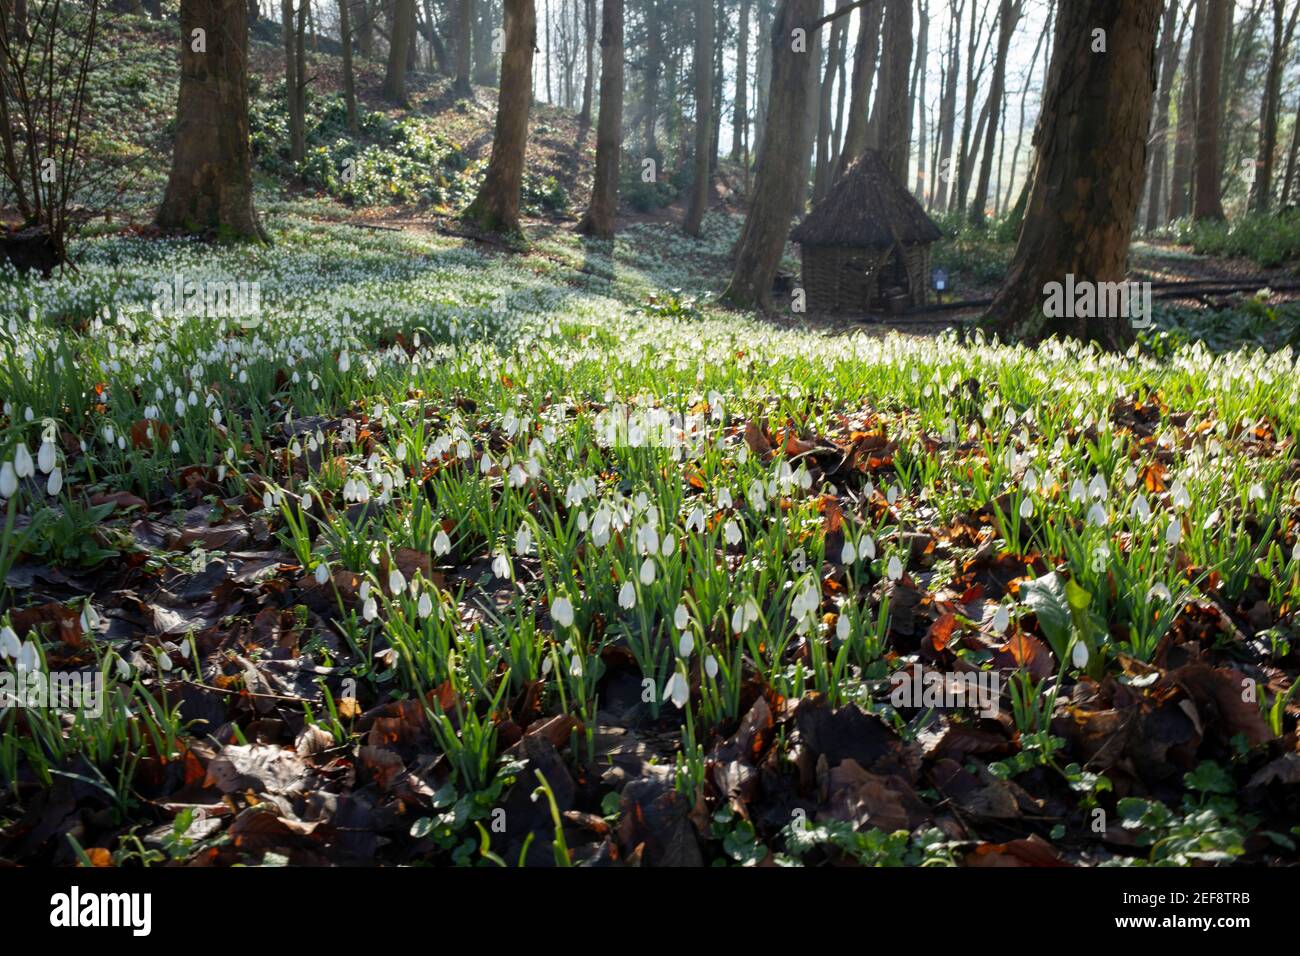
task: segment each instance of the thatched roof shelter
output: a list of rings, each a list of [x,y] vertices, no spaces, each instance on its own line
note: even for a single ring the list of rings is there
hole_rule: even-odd
[[[835,184],[827,195],[792,232],[791,239],[801,245],[803,284],[810,307],[825,311],[868,311],[884,308],[895,310],[927,302],[931,244],[944,235],[915,198],[893,177],[876,151],[867,151]]]

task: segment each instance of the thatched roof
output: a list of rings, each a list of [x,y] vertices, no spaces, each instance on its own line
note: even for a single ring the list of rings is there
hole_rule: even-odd
[[[897,241],[905,243],[928,243],[940,239],[943,234],[916,199],[892,176],[875,150],[868,150],[838,180],[827,195],[792,232],[791,239],[806,246],[888,247]]]

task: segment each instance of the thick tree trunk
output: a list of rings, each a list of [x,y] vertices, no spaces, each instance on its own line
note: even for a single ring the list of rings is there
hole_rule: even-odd
[[[874,101],[868,140],[872,147],[879,150],[882,161],[900,184],[906,184],[910,150],[910,103],[908,96],[912,50],[912,0],[886,0],[879,80],[879,94]]]
[[[1039,153],[1025,220],[1009,274],[984,320],[985,327],[1005,337],[1034,340],[1058,334],[1099,343],[1108,348],[1123,348],[1133,337],[1130,320],[1118,316],[1046,318],[1044,296],[1049,283],[1067,283],[1067,275],[1079,282],[1108,283],[1125,281],[1127,255],[1141,190],[1154,88],[1154,50],[1163,0],[1079,0],[1062,4],[1056,28],[1051,73],[1035,138]],[[1107,53],[1093,52],[1094,30],[1106,30]]]
[[[712,61],[714,21],[713,0],[695,0],[693,73],[694,77],[695,123],[693,177],[688,206],[682,229],[686,234],[695,237],[700,237],[702,220],[707,207],[710,189],[710,148],[711,144],[713,97],[712,93],[713,69]]]
[[[781,0],[771,31],[772,72],[770,109],[757,163],[754,196],[739,239],[732,278],[723,295],[724,300],[741,307],[771,309],[772,287],[799,193],[798,170],[809,144],[802,141],[804,124],[800,120],[810,106],[817,65],[808,52],[796,53],[792,47],[793,31],[816,20],[819,6],[818,0]]]
[[[614,236],[617,208],[624,91],[624,0],[603,0],[602,9],[600,90],[594,183],[589,207],[577,228],[578,232],[608,239]]]
[[[883,14],[883,0],[872,0],[859,10],[859,30],[856,44],[849,111],[839,163],[835,178],[842,176],[849,166],[861,156],[868,144],[868,127],[871,110],[871,86],[876,69],[880,40],[880,27]]]
[[[393,0],[393,12],[385,79],[382,90],[384,98],[395,105],[408,106],[406,81],[409,53],[409,44],[413,27],[414,11],[414,0]]]
[[[1223,119],[1222,81],[1226,38],[1232,12],[1232,0],[1207,0],[1206,27],[1199,71],[1199,88],[1196,129],[1195,190],[1193,214],[1197,220],[1221,220],[1225,218],[1221,195],[1221,158],[1220,129]]]
[[[761,138],[766,127],[770,96],[771,70],[771,37],[773,9],[771,5],[774,0],[758,0],[758,53],[755,74],[755,114],[754,135],[755,139],[753,152],[756,157],[761,151]]]
[[[584,139],[590,127],[593,104],[593,87],[595,72],[595,63],[594,50],[596,34],[596,0],[584,0],[584,24],[585,32],[584,43],[585,65],[581,107],[579,115],[579,138]]]
[[[995,57],[989,101],[992,110],[1001,111],[1004,102],[1008,51],[1014,31],[1023,13],[1022,4],[1016,0],[1001,0],[999,11],[999,32],[997,49]],[[975,193],[969,212],[969,218],[972,225],[980,226],[984,224],[989,196],[990,180],[994,164],[994,149],[999,125],[991,120],[987,126],[983,150],[983,159]]]
[[[358,13],[357,39],[358,51],[363,58],[372,58],[374,51],[374,11],[371,0],[354,0]]]
[[[493,145],[485,179],[476,197],[462,216],[487,232],[520,233],[519,218],[520,197],[528,130],[528,117],[532,96],[532,63],[536,37],[536,12],[534,0],[504,0],[505,48],[502,61]]]
[[[749,63],[749,16],[751,0],[740,0],[737,46],[737,60],[730,160],[737,162],[742,159],[744,144],[748,138],[748,85]]]
[[[183,0],[180,7],[181,71],[173,159],[165,194],[156,218],[159,227],[226,237],[265,240],[266,236],[254,212],[248,110],[247,63],[248,37],[245,0]],[[205,51],[194,50],[193,30],[204,29]]]

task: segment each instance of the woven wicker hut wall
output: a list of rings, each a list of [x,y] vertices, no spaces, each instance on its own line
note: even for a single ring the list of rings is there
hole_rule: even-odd
[[[912,195],[888,171],[875,151],[867,151],[844,175],[790,236],[801,248],[802,282],[810,309],[818,311],[881,311],[902,306],[919,306],[927,303],[931,265],[931,244],[943,234]]]

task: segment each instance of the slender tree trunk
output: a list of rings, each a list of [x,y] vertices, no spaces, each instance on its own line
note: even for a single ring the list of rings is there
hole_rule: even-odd
[[[374,11],[371,0],[355,0],[359,12],[357,34],[358,51],[363,58],[372,58],[374,51]]]
[[[1059,6],[1051,73],[1035,138],[1040,150],[1025,220],[1009,274],[984,320],[985,327],[1003,336],[1031,340],[1060,335],[1097,342],[1108,348],[1124,348],[1133,338],[1131,323],[1118,315],[1047,318],[1044,298],[1050,283],[1067,283],[1067,275],[1085,283],[1124,282],[1129,246],[1141,190],[1154,88],[1154,51],[1163,0],[1073,0]],[[1095,29],[1104,29],[1109,44],[1103,56],[1093,51]]]
[[[912,0],[886,0],[879,81],[879,94],[873,104],[869,142],[881,152],[882,161],[900,184],[906,185],[910,152],[910,101],[908,95],[912,49]]]
[[[911,109],[915,111],[918,130],[918,145],[917,149],[918,161],[914,193],[918,201],[926,203],[926,194],[928,135],[927,98],[926,93],[928,66],[930,16],[928,3],[923,1],[920,6],[920,22],[916,63],[917,76],[915,81]]]
[[[473,28],[473,58],[474,62],[473,81],[477,86],[491,86],[495,78],[495,56],[492,49],[492,33],[494,26],[494,5],[492,0],[480,0],[475,5],[476,15]]]
[[[1193,216],[1199,220],[1220,220],[1225,219],[1221,195],[1221,162],[1220,135],[1223,116],[1222,82],[1225,45],[1232,12],[1232,0],[1208,0],[1206,30],[1199,74],[1199,88],[1196,131],[1196,172]]]
[[[971,0],[971,14],[967,48],[966,79],[957,173],[957,183],[954,210],[964,214],[967,208],[968,195],[971,176],[970,166],[973,159],[971,147],[971,136],[978,80],[983,71],[984,62],[981,55],[977,74],[976,58],[981,30],[977,26],[977,16],[979,4],[976,0]],[[978,142],[980,136],[977,130],[974,138]]]
[[[859,31],[856,44],[849,111],[836,179],[843,175],[849,166],[860,157],[868,145],[869,125],[871,110],[871,88],[879,54],[880,30],[884,7],[883,0],[871,0],[867,5],[859,9]]]
[[[1161,213],[1165,206],[1163,196],[1167,171],[1169,131],[1173,89],[1187,17],[1183,17],[1179,27],[1178,3],[1169,3],[1161,30],[1160,75],[1157,104],[1153,118],[1151,139],[1152,143],[1151,158],[1147,179],[1148,187],[1146,232],[1155,232],[1160,226]]]
[[[602,9],[600,87],[594,184],[590,204],[577,228],[578,232],[606,239],[613,238],[617,211],[624,89],[624,0],[603,0]]]
[[[458,96],[467,96],[472,93],[471,78],[472,46],[472,26],[474,19],[474,0],[458,0],[457,13],[456,60],[456,79],[453,87]]]
[[[761,139],[766,128],[769,109],[772,59],[771,44],[772,18],[772,0],[757,0],[759,7],[758,53],[756,66],[755,89],[755,131],[754,156],[760,155],[762,146]]]
[[[659,9],[656,0],[648,0],[646,11],[646,21],[649,37],[648,50],[645,59],[645,110],[643,140],[646,158],[652,159],[657,167],[661,164],[662,159],[657,140],[657,127],[659,115],[659,85],[663,62],[663,42],[660,28]]]
[[[1252,205],[1253,210],[1266,213],[1272,206],[1281,95],[1281,81],[1288,50],[1300,13],[1300,3],[1294,7],[1289,21],[1284,25],[1284,0],[1272,0],[1273,35],[1261,109],[1259,153]]]
[[[983,226],[989,197],[990,179],[993,169],[998,126],[994,119],[994,111],[1002,111],[1005,94],[1007,59],[1012,35],[1022,15],[1022,4],[1013,0],[1001,0],[999,12],[999,34],[989,97],[990,113],[983,149],[983,159],[975,193],[969,212],[970,223],[977,226]]]
[[[731,146],[730,159],[734,162],[741,161],[743,146],[748,134],[748,101],[749,45],[749,16],[751,0],[740,0],[737,45],[737,60]]]
[[[1176,134],[1168,216],[1169,220],[1183,219],[1191,213],[1191,185],[1194,171],[1198,75],[1205,30],[1205,0],[1195,0],[1195,13],[1191,44],[1183,72],[1183,82],[1179,100],[1179,119]]]
[[[384,98],[393,104],[404,107],[408,105],[408,98],[406,88],[406,79],[409,55],[409,43],[413,24],[414,0],[393,0],[393,12],[386,75],[382,90]]]
[[[338,0],[339,25],[347,122],[350,133],[356,135],[359,128],[356,103],[355,82],[352,48],[352,33],[350,19],[350,0]]]
[[[842,35],[847,28],[847,16],[842,16],[831,24],[831,37],[827,49],[825,68],[818,99],[818,124],[816,140],[816,159],[814,175],[813,200],[818,203],[829,189],[831,174],[831,149],[833,90],[835,76],[839,68],[837,56]],[[849,0],[836,0],[836,10],[846,7]]]
[[[1297,171],[1300,167],[1300,103],[1298,101],[1291,146],[1289,153],[1282,194],[1282,205],[1286,206],[1293,202],[1299,201],[1293,192],[1297,177]]]
[[[938,178],[934,208],[942,211],[948,209],[950,182],[955,172],[953,152],[956,127],[956,108],[958,83],[961,75],[961,24],[965,6],[959,5],[952,10],[949,28],[948,57],[948,68],[945,73],[940,108],[938,159],[936,163],[936,171]]]
[[[244,0],[183,0],[180,7],[181,69],[173,159],[165,194],[155,220],[161,228],[264,241],[266,237],[253,207],[252,166],[248,111],[247,60],[247,9]],[[205,49],[196,51],[192,33],[199,29],[205,31]]]
[[[713,72],[712,57],[714,22],[713,0],[696,0],[694,27],[695,44],[693,62],[695,98],[694,172],[688,207],[682,230],[688,235],[698,238],[701,234],[702,219],[707,208],[710,188],[710,154],[713,100],[712,91]]]
[[[298,41],[298,26],[296,21],[295,0],[282,0],[282,28],[285,51],[285,85],[290,137],[290,159],[295,165],[305,158],[305,116],[301,108],[303,101],[300,81],[303,73],[299,65],[301,46]]]
[[[732,277],[723,295],[724,300],[741,307],[770,309],[772,305],[772,285],[788,234],[799,190],[798,169],[809,145],[802,140],[804,124],[799,120],[811,106],[817,64],[807,52],[796,53],[792,46],[793,31],[815,21],[819,7],[817,0],[781,0],[772,26],[771,39],[772,66],[769,113],[757,162],[754,195],[738,243]]]
[[[536,13],[534,0],[505,0],[505,49],[502,62],[494,139],[486,176],[477,196],[464,213],[464,218],[488,232],[519,233],[519,206],[528,130],[528,117],[532,96],[532,63],[536,37]]]
[[[591,124],[593,86],[595,71],[594,49],[596,34],[596,0],[584,0],[585,52],[585,67],[581,108],[579,116],[579,140],[585,139]]]

